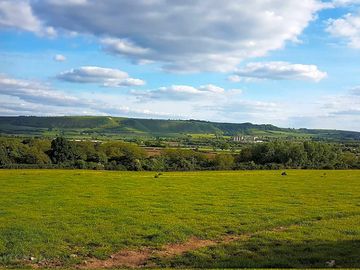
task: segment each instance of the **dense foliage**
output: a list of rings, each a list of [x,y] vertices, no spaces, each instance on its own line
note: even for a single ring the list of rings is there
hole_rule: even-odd
[[[360,150],[358,145],[348,145],[332,144],[321,142],[275,142],[251,144],[243,148],[239,153],[229,152],[218,153],[214,155],[194,150],[175,148],[164,148],[160,155],[148,156],[144,149],[135,144],[121,141],[100,142],[82,141],[72,141],[59,137],[51,141],[43,139],[0,138],[0,167],[5,168],[68,168],[91,169],[124,170],[175,171],[208,170],[253,169],[276,169],[289,168],[322,169],[337,169],[360,168]]]

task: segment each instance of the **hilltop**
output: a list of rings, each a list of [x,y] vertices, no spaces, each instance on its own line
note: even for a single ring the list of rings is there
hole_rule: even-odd
[[[136,137],[182,137],[190,135],[203,136],[253,136],[273,138],[309,138],[317,140],[345,141],[351,141],[360,140],[360,132],[335,130],[307,129],[301,129],[281,128],[269,124],[235,123],[223,123],[195,120],[172,120],[144,119],[117,117],[99,116],[70,116],[48,117],[22,116],[14,117],[0,117],[0,134],[5,135],[32,136],[53,136],[61,134],[70,137],[101,137],[105,136],[112,137],[131,136]]]

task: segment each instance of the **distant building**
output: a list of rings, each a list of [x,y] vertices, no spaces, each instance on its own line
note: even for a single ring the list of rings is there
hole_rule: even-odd
[[[245,136],[235,136],[232,138],[233,142],[250,143],[262,143],[263,141],[258,138],[259,137]]]
[[[234,136],[233,139],[234,142],[243,142],[245,140],[244,136]]]

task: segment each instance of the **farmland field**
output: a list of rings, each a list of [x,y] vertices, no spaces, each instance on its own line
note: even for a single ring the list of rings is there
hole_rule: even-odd
[[[360,171],[314,171],[288,170],[286,176],[282,176],[280,171],[176,172],[167,172],[157,178],[150,172],[116,172],[69,170],[0,170],[0,267],[10,266],[17,267],[33,265],[43,267],[87,265],[91,267],[153,266],[162,267],[300,267],[360,267]],[[126,261],[126,256],[143,255],[138,261]]]

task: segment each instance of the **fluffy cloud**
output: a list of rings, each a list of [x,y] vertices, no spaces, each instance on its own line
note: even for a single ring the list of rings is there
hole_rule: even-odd
[[[66,61],[66,57],[64,55],[58,54],[56,55],[55,55],[53,59],[58,62],[62,62]]]
[[[247,64],[244,68],[236,70],[234,74],[229,77],[230,80],[236,82],[242,79],[257,79],[280,80],[308,80],[317,82],[323,79],[327,76],[327,73],[319,70],[317,66],[313,65],[293,64],[285,62],[258,62]]]
[[[349,13],[342,17],[343,18],[329,20],[327,30],[329,33],[335,37],[339,37],[345,39],[349,47],[360,49],[360,14],[356,15]]]
[[[131,94],[137,97],[141,100],[153,99],[158,100],[168,100],[183,101],[209,97],[213,97],[224,94],[226,92],[223,88],[213,85],[209,84],[196,88],[192,86],[182,85],[174,85],[167,87],[161,87],[155,90],[149,91],[131,91]]]
[[[36,33],[40,35],[46,35],[53,36],[57,34],[53,27],[45,27],[41,21],[34,15],[31,7],[29,2],[25,0],[14,1],[12,0],[0,0],[0,28],[14,28],[22,30]]]
[[[136,62],[158,61],[162,63],[164,69],[171,71],[195,72],[200,71],[218,71],[225,72],[231,70],[244,59],[263,56],[269,51],[283,48],[286,42],[296,41],[301,33],[314,18],[317,12],[325,6],[320,0],[287,1],[279,0],[229,0],[225,1],[211,0],[176,1],[168,0],[139,0],[135,1],[127,0],[109,0],[105,1],[87,0],[69,0],[64,2],[56,0],[31,1],[33,10],[38,17],[47,22],[49,26],[68,31],[95,35],[101,39],[104,49],[111,53],[127,57]]]
[[[62,73],[57,76],[58,79],[70,82],[83,83],[95,83],[107,87],[135,86],[140,86],[146,84],[143,80],[132,78],[125,72],[120,70],[114,69],[97,67],[93,66],[86,66],[75,69],[68,70]]]
[[[0,95],[6,95],[16,97],[24,101],[36,103],[39,103],[57,106],[84,106],[89,104],[78,98],[68,95],[60,91],[55,90],[45,85],[35,82],[24,80],[20,80],[12,78],[2,75],[0,75]]]

